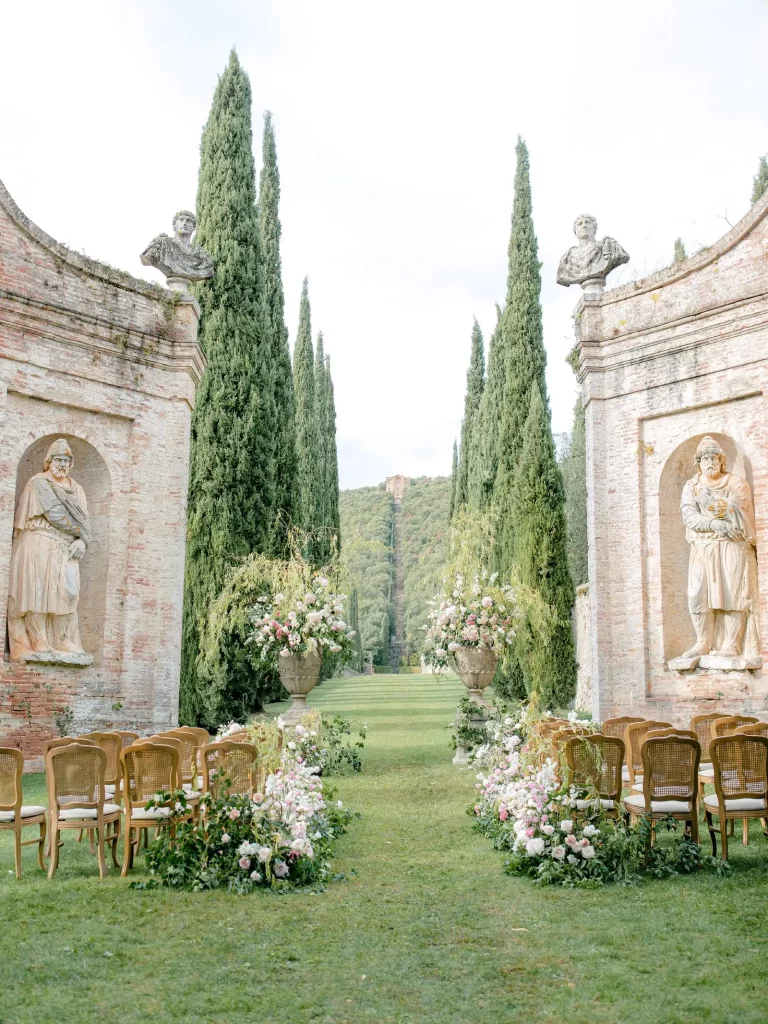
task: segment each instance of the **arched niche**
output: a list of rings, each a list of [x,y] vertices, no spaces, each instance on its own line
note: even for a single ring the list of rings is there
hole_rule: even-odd
[[[688,607],[687,589],[690,546],[686,539],[680,508],[683,486],[696,474],[695,455],[699,444],[705,436],[713,436],[726,454],[728,471],[742,476],[747,480],[754,496],[752,464],[742,448],[731,436],[710,431],[693,436],[678,446],[668,459],[662,471],[659,488],[659,515],[664,655],[665,662],[679,657],[695,643],[696,638]]]
[[[43,470],[43,465],[48,448],[59,437],[66,438],[75,459],[72,475],[85,491],[92,532],[91,542],[80,564],[81,587],[78,608],[79,629],[84,650],[93,656],[95,665],[101,664],[103,653],[104,629],[109,554],[110,516],[112,497],[111,477],[107,464],[96,448],[87,441],[67,433],[51,433],[38,438],[29,445],[19,460],[16,478],[15,509],[28,479]]]

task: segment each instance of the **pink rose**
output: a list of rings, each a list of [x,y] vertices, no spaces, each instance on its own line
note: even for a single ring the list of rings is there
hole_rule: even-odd
[[[239,859],[239,865],[241,869],[246,870],[250,868],[251,862],[249,858],[244,856]]]
[[[229,811],[228,817],[233,821],[237,820],[240,816],[240,809],[234,808]]]
[[[499,815],[500,820],[504,821],[508,819],[509,815],[508,809],[504,808],[500,810]]]

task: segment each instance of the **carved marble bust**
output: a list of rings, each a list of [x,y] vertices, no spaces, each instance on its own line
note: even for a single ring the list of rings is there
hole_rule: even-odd
[[[628,263],[629,255],[616,240],[606,236],[602,239],[596,239],[597,221],[591,214],[583,214],[576,218],[573,228],[579,244],[571,248],[564,254],[560,261],[557,274],[557,283],[567,287],[573,284],[581,284],[586,297],[597,297],[603,292],[607,275],[618,266]]]
[[[188,291],[188,282],[204,280],[212,277],[214,273],[214,265],[208,253],[201,247],[191,241],[196,228],[196,217],[191,211],[181,210],[173,218],[174,237],[163,233],[157,236],[140,256],[143,265],[157,267],[166,277],[167,286],[173,290]]]

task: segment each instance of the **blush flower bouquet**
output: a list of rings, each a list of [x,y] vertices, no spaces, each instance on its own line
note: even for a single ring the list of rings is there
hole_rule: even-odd
[[[498,655],[513,642],[520,617],[520,611],[515,590],[510,584],[498,584],[498,574],[476,573],[469,583],[461,573],[444,580],[444,597],[438,602],[434,601],[428,615],[429,623],[426,627],[425,648],[425,660],[437,669],[447,667],[451,657],[459,648],[472,648],[490,651]]]

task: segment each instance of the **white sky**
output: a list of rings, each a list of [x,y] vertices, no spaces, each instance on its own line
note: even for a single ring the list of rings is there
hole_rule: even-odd
[[[336,385],[341,487],[375,484],[389,474],[449,473],[452,441],[459,430],[473,314],[488,338],[495,321],[494,300],[503,301],[517,134],[524,136],[530,151],[535,222],[543,268],[543,306],[554,431],[569,430],[576,383],[564,359],[572,344],[570,313],[579,295],[553,282],[558,258],[571,243],[574,215],[587,210],[631,253],[631,263],[610,277],[614,285],[671,263],[673,240],[681,234],[689,252],[714,241],[745,213],[758,158],[768,150],[768,6],[764,0],[645,0],[643,4],[432,0],[265,2],[33,1],[4,5],[0,28],[0,176],[23,211],[57,240],[140,276],[158,278],[137,256],[180,206],[194,207],[200,135],[217,81],[234,43],[252,82],[258,162],[263,110],[274,114],[282,185],[283,260],[288,326],[294,338],[302,277],[309,274],[314,330],[323,329]]]

